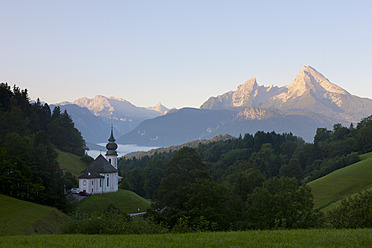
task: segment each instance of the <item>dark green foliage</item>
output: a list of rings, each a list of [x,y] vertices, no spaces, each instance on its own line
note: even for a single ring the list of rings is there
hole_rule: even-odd
[[[70,190],[72,188],[78,187],[78,181],[76,177],[69,172],[65,172],[63,178],[63,180],[65,187],[66,190]]]
[[[38,192],[43,191],[45,186],[34,180],[38,173],[34,168],[30,166],[27,159],[24,155],[28,154],[27,147],[28,149],[29,139],[23,139],[18,133],[7,133],[5,140],[0,147],[0,193],[10,196],[18,198],[18,199],[35,201],[38,196]]]
[[[341,201],[340,205],[331,210],[327,213],[327,217],[329,222],[333,227],[338,228],[372,228],[372,190],[362,192],[354,196],[349,197]]]
[[[66,234],[134,234],[150,234],[163,233],[167,230],[160,225],[155,224],[151,219],[144,219],[139,217],[133,218],[129,217],[127,214],[119,212],[113,205],[105,211],[105,212],[101,214],[82,215],[76,215],[64,226],[63,231]]]
[[[74,126],[74,124],[71,118],[66,111],[62,115],[58,106],[54,110],[52,115],[52,119],[48,126],[48,134],[52,143],[58,148],[64,151],[69,152],[75,154],[79,156],[83,156],[85,154],[86,146],[85,142],[82,137],[80,132]]]
[[[17,107],[13,107],[10,111],[4,112],[0,111],[0,143],[4,142],[5,135],[9,133],[14,132],[22,136],[24,136],[30,134],[28,129],[29,121],[26,117],[25,119],[23,112]]]
[[[358,133],[357,135],[357,139],[359,143],[359,147],[362,151],[363,152],[368,152],[372,150],[372,115],[368,117],[363,119],[362,119],[360,123],[358,123],[357,128]]]
[[[257,188],[247,196],[245,214],[245,222],[246,228],[253,229],[262,229],[285,228],[285,229],[318,227],[319,223],[319,217],[313,209],[313,204],[311,190],[307,185],[298,187],[296,179],[282,177],[280,178],[273,178],[268,180],[264,183],[263,187]]]
[[[175,153],[171,161],[167,164],[164,179],[161,181],[151,214],[158,223],[165,222],[172,228],[179,229],[181,226],[189,228],[195,231],[203,228],[203,230],[214,230],[217,228],[224,229],[227,206],[225,206],[226,200],[226,189],[212,180],[201,159],[195,149],[184,147]]]
[[[293,177],[299,180],[303,177],[302,176],[303,171],[300,163],[298,158],[292,158],[289,162],[288,164],[284,165],[280,168],[280,175],[286,177]]]
[[[82,156],[81,155],[80,160],[84,162],[87,166],[94,161],[94,159],[88,155],[86,154]]]
[[[330,173],[331,172],[344,167],[360,161],[360,159],[358,153],[354,152],[345,156],[344,156],[332,158],[327,158],[323,160],[317,160],[313,162],[310,166],[306,167],[306,175],[309,177],[304,181],[311,181],[321,177]]]
[[[69,205],[64,194],[64,184],[73,183],[67,187],[77,184],[68,174],[65,178],[56,161],[57,155],[54,149],[58,144],[53,142],[57,140],[53,135],[48,133],[53,125],[59,125],[58,134],[75,153],[79,153],[84,152],[84,142],[79,132],[73,127],[74,125],[67,113],[58,116],[58,110],[51,115],[50,107],[46,104],[41,104],[39,98],[36,103],[31,104],[26,90],[21,90],[15,86],[11,89],[7,84],[0,83],[0,90],[0,179],[1,183],[0,188],[0,193],[21,199],[56,207],[63,210],[69,209]],[[63,120],[65,124],[57,120],[59,118]]]

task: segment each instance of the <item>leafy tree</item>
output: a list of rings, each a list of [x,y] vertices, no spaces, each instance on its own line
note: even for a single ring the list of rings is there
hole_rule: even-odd
[[[63,176],[63,180],[66,190],[70,190],[72,188],[78,187],[78,181],[76,177],[69,172],[65,172]]]
[[[15,132],[22,136],[29,134],[29,131],[27,127],[28,127],[29,121],[28,119],[24,118],[23,113],[19,108],[15,107],[13,107],[10,111],[4,112],[0,111],[0,143],[3,142],[5,137],[7,133]]]
[[[80,160],[86,164],[87,166],[94,161],[94,159],[88,155],[86,154],[82,156],[81,155]]]
[[[280,175],[286,177],[293,177],[299,180],[303,177],[302,176],[303,171],[300,163],[298,158],[294,158],[290,160],[288,164],[284,165],[280,168]]]
[[[29,99],[27,90],[22,90],[15,86],[12,88],[6,84],[0,83],[0,178],[1,184],[0,189],[0,193],[18,198],[56,207],[63,210],[67,210],[69,206],[64,195],[64,179],[56,160],[57,156],[54,146],[49,141],[56,141],[55,137],[46,133],[54,120],[63,127],[59,131],[59,135],[64,137],[60,139],[73,147],[73,151],[84,151],[84,143],[79,132],[73,126],[71,119],[66,112],[62,115],[58,109],[53,112],[54,119],[47,104],[41,104],[39,98],[35,103],[31,104]],[[65,124],[61,121],[57,121],[58,118],[63,119]]]
[[[73,153],[79,156],[83,156],[85,154],[86,146],[85,142],[82,137],[80,132],[74,126],[74,124],[71,118],[66,111],[62,114],[60,113],[60,109],[58,106],[53,110],[52,119],[48,126],[48,134],[52,143],[60,149],[64,151]]]
[[[369,191],[361,192],[355,196],[349,197],[341,201],[340,205],[331,210],[327,214],[327,218],[329,222],[333,227],[338,228],[372,228],[372,192],[370,189]]]
[[[46,188],[42,184],[34,180],[38,172],[29,165],[29,161],[25,155],[29,153],[29,139],[24,139],[16,132],[6,134],[5,140],[0,147],[0,193],[10,196],[18,198],[18,199],[36,201],[39,192]]]
[[[258,152],[254,152],[250,158],[254,167],[260,170],[262,174],[266,177],[273,177],[278,175],[279,174],[279,170],[281,166],[281,157],[279,156],[275,153],[271,143],[266,143],[268,144],[263,144],[261,148]]]
[[[268,179],[261,188],[257,188],[247,197],[245,213],[245,223],[247,228],[254,229],[294,228],[305,228],[316,227],[319,220],[318,216],[313,209],[313,200],[310,188],[306,185],[298,187],[296,179],[282,177],[280,178],[276,178]]]
[[[361,121],[357,126],[358,134],[357,138],[359,143],[359,148],[364,152],[368,152],[372,151],[372,115],[368,117],[361,120]]]
[[[211,224],[215,222],[224,223],[221,219],[223,215],[223,204],[224,189],[212,180],[203,163],[199,155],[193,148],[184,147],[175,153],[171,161],[167,164],[164,178],[161,182],[156,196],[152,214],[158,222],[166,222],[170,227],[174,227],[178,222],[181,217],[189,217],[194,231],[199,224],[200,216],[203,216],[210,225],[206,228],[210,230],[216,226]]]

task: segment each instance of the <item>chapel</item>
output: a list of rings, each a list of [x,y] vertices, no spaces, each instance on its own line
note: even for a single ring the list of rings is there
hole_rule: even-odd
[[[91,194],[100,194],[116,192],[118,191],[118,181],[119,179],[117,165],[117,157],[118,155],[116,151],[117,147],[113,134],[113,127],[111,127],[111,135],[106,146],[107,151],[104,158],[101,153],[86,169],[82,171],[82,175],[79,178],[79,192],[85,192]]]

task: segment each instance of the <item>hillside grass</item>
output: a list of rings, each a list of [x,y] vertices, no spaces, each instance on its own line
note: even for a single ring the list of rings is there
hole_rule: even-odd
[[[372,153],[368,153],[360,156],[361,157],[361,161],[333,172],[325,176],[313,181],[308,184],[313,191],[315,208],[323,211],[327,211],[337,205],[340,201],[346,197],[351,196],[361,191],[372,188]]]
[[[43,234],[60,233],[61,225],[68,220],[68,216],[56,209],[51,207],[41,205],[34,203],[21,200],[0,194],[0,236],[8,235],[12,235],[33,234],[35,229],[37,228],[39,234]]]
[[[77,212],[84,213],[102,212],[110,206],[108,205],[112,205],[119,209],[125,213],[130,213],[145,212],[150,206],[150,202],[147,200],[139,196],[135,193],[131,191],[118,189],[120,190],[115,193],[93,195],[80,202],[77,207]]]
[[[288,230],[266,231],[225,232],[209,232],[199,233],[177,234],[141,235],[44,235],[22,236],[0,237],[0,247],[129,247],[127,248],[136,247],[207,247],[304,247],[308,248],[313,247],[371,247],[372,243],[372,229],[356,229],[352,230],[348,229],[313,229],[311,230]]]
[[[56,149],[56,150],[58,154],[57,161],[59,165],[67,169],[63,170],[69,172],[73,175],[77,177],[81,176],[81,171],[83,171],[88,166],[82,161],[81,161],[79,156]]]

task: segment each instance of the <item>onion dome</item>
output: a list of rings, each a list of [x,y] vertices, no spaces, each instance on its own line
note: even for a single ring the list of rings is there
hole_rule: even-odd
[[[109,139],[107,140],[109,141],[106,145],[107,150],[106,155],[113,155],[117,156],[117,154],[116,150],[118,147],[113,136],[113,127],[111,124],[111,135]]]

